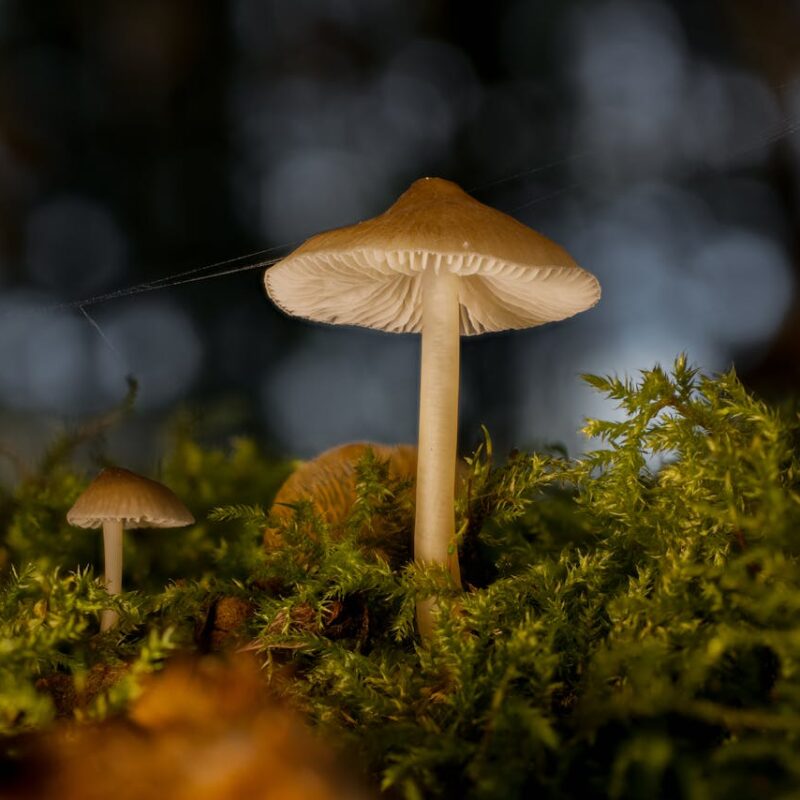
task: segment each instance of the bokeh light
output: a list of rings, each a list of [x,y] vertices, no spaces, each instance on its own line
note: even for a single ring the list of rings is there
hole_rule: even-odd
[[[0,300],[0,403],[8,408],[58,412],[62,414],[76,413],[85,407],[90,373],[86,342],[89,337],[84,323],[72,313],[50,311],[52,299],[23,290],[4,293]]]
[[[687,266],[690,279],[688,288],[693,289],[687,299],[687,307],[700,325],[700,331],[730,352],[741,346],[759,346],[769,340],[780,326],[791,304],[794,286],[787,255],[777,243],[763,236],[736,229],[711,233],[693,255]]]
[[[316,149],[308,149],[286,158],[265,176],[262,198],[262,221],[264,234],[270,238],[302,239],[316,232],[345,224],[368,215],[370,192],[371,178],[368,164],[357,156],[343,151]]]
[[[26,231],[26,261],[30,277],[43,288],[74,297],[82,297],[121,280],[126,267],[127,249],[125,238],[108,210],[85,198],[73,196],[59,196],[49,200],[33,210],[28,219]]]
[[[674,14],[664,5],[646,0],[635,2],[614,2],[588,6],[574,15],[572,34],[573,63],[571,69],[579,103],[575,147],[580,150],[588,149],[597,155],[592,160],[593,166],[607,178],[630,174],[658,172],[674,165],[677,154],[671,143],[683,103],[688,64],[682,32]]]
[[[736,364],[746,381],[777,396],[797,390],[800,377],[785,366],[800,363],[797,243],[800,182],[800,70],[793,32],[762,14],[756,35],[743,4],[691,4],[668,0],[536,3],[522,0],[487,5],[476,16],[460,4],[375,0],[227,0],[182,14],[180,5],[108,6],[93,14],[78,3],[47,21],[31,4],[5,4],[0,35],[15,43],[0,59],[0,189],[0,413],[68,415],[96,413],[123,397],[127,372],[141,379],[139,425],[156,429],[184,401],[205,409],[236,397],[250,428],[265,444],[305,456],[348,438],[415,439],[419,340],[315,326],[285,317],[266,301],[259,271],[167,288],[169,280],[138,294],[86,306],[100,331],[79,311],[58,305],[266,249],[287,252],[308,235],[379,214],[416,178],[433,174],[455,180],[477,197],[562,243],[604,285],[598,308],[555,326],[486,338],[463,347],[462,442],[475,441],[481,422],[490,422],[498,448],[561,439],[578,452],[583,416],[617,413],[578,381],[579,372],[623,372],[670,361],[682,350],[706,371]],[[122,432],[112,446],[128,453]],[[137,428],[136,442],[156,440]]]
[[[379,442],[407,442],[416,440],[419,368],[418,337],[341,329],[328,326],[317,326],[308,333],[302,346],[268,372],[263,379],[263,412],[271,429],[276,431],[284,447],[301,456],[308,456],[333,445],[352,440],[367,440]]]
[[[164,407],[184,397],[197,377],[203,360],[203,346],[197,330],[187,313],[175,304],[156,299],[139,299],[114,313],[110,310],[96,316],[105,337],[98,336],[93,339],[95,355],[95,383],[109,403],[117,401],[125,394],[127,375],[133,375],[139,383],[138,404],[143,410]]]

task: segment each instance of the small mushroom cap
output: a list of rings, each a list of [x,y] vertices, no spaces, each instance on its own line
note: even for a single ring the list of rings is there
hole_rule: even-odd
[[[422,311],[422,273],[429,269],[459,274],[460,329],[461,335],[531,327],[572,316],[597,304],[601,289],[595,276],[578,266],[562,247],[503,213],[478,202],[453,183],[436,177],[417,180],[384,214],[362,222],[315,235],[265,273],[265,289],[272,300],[286,313],[321,322],[362,326],[394,332],[420,332]]]
[[[195,522],[193,515],[171,490],[157,482],[124,469],[115,467],[104,469],[78,498],[67,514],[67,521],[72,525],[85,528],[99,528],[107,521],[122,521],[125,528],[166,528],[187,526]]]

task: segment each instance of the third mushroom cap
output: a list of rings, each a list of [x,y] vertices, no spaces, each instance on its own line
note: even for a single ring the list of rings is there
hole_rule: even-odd
[[[454,554],[454,506],[459,370],[459,336],[531,327],[566,318],[592,307],[601,298],[598,279],[577,265],[563,248],[507,215],[478,202],[453,183],[436,177],[417,180],[385,213],[364,222],[314,235],[265,274],[265,287],[272,300],[287,313],[321,322],[369,327],[392,332],[418,332],[422,334],[419,445],[414,552],[416,561],[449,564],[455,582],[459,581],[457,558]],[[418,617],[422,634],[431,631],[430,604],[421,604]]]

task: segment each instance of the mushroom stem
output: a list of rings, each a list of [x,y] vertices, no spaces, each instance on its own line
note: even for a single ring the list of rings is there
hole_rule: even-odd
[[[439,262],[435,269],[429,268],[422,274],[423,288],[418,465],[417,469],[414,555],[416,562],[447,564],[456,586],[461,586],[455,537],[455,514],[454,510],[458,415],[460,325],[458,288],[460,279]],[[417,621],[420,634],[425,638],[431,633],[434,602],[428,598],[417,604]]]
[[[122,547],[123,535],[123,522],[119,520],[106,520],[103,524],[104,548],[104,573],[106,589],[109,595],[115,595],[121,593],[122,583],[122,565],[123,551]],[[118,620],[118,613],[109,609],[102,611],[100,630],[104,632],[115,626]]]

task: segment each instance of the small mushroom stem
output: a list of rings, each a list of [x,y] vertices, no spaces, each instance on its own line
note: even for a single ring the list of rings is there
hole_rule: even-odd
[[[418,465],[417,469],[414,555],[416,562],[447,564],[456,585],[461,586],[455,537],[455,513],[454,509],[458,418],[460,325],[458,288],[460,279],[439,262],[436,269],[428,269],[422,274],[423,293]],[[417,625],[423,639],[431,633],[434,602],[427,598],[417,604]]]
[[[123,524],[121,520],[108,520],[103,523],[104,551],[104,573],[106,589],[109,595],[115,595],[120,593],[122,588]],[[115,626],[118,620],[117,612],[110,610],[104,610],[101,615],[101,632],[105,632]]]

